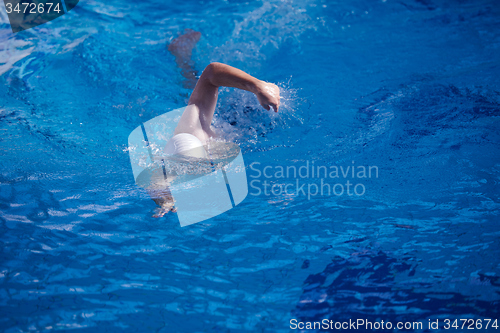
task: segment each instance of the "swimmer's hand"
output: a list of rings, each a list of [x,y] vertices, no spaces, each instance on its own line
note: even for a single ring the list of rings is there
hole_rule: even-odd
[[[260,81],[256,86],[255,94],[257,97],[259,102],[266,110],[270,110],[271,106],[275,112],[278,112],[279,107],[280,103],[280,95],[279,88],[277,85],[264,81]]]
[[[148,190],[151,197],[159,207],[156,208],[153,217],[158,218],[163,216],[169,212],[176,212],[177,210],[175,207],[175,201],[173,197],[168,189],[164,189],[162,190]]]
[[[153,216],[154,218],[158,218],[163,217],[163,216],[171,211],[174,212],[178,211],[177,210],[173,205],[171,206],[165,206],[155,208]]]

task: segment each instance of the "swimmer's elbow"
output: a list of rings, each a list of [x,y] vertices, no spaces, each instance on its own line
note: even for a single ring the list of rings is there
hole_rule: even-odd
[[[216,62],[212,62],[205,68],[202,74],[202,76],[212,84],[215,85],[216,78],[219,74],[224,66],[222,63]]]
[[[213,73],[218,72],[223,68],[228,66],[219,62],[211,62],[206,68],[205,70],[209,69],[208,70]]]

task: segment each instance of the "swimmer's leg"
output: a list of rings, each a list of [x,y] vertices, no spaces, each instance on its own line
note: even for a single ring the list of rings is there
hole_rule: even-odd
[[[168,50],[174,55],[176,62],[177,66],[181,69],[182,74],[185,79],[183,83],[184,88],[191,89],[195,87],[197,80],[196,75],[198,74],[194,68],[194,63],[191,58],[192,54],[192,51],[201,37],[201,33],[190,29],[185,29],[184,34],[181,35],[173,40],[168,46]]]

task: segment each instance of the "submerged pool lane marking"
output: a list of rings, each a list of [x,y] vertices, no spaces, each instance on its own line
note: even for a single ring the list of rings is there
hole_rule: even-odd
[[[152,152],[145,128],[143,123],[141,123],[141,127],[142,131],[150,157],[152,164],[153,162],[153,156]],[[167,175],[165,166],[164,159],[161,159],[162,163],[163,174],[164,176],[165,181],[167,181]],[[175,204],[173,207],[175,208]]]
[[[232,208],[236,207],[236,206],[232,193],[227,176],[226,172],[224,168],[225,167],[221,167],[221,171],[222,171],[229,197],[231,202]],[[210,162],[212,167],[212,171],[214,172],[216,171],[215,166],[213,162],[210,150],[207,144],[207,147],[206,151],[207,151],[210,158]]]
[[[152,164],[154,161],[154,159],[150,144],[149,140],[148,139],[146,131],[143,123],[141,123],[141,127],[145,142],[148,149],[149,154]],[[164,161],[162,158],[162,165],[164,177],[165,180],[167,180],[167,175]]]
[[[236,206],[234,200],[230,186],[228,180],[226,173],[226,172],[222,166],[221,170],[223,174],[226,185],[230,199],[233,209]]]
[[[150,145],[145,128],[143,123],[141,123],[141,127],[142,131],[148,150],[150,157],[152,163],[154,160],[152,152]]]

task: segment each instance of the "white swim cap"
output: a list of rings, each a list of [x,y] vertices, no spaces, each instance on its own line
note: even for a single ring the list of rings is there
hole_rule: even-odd
[[[172,137],[167,143],[164,149],[165,154],[173,155],[178,154],[198,158],[208,158],[207,153],[201,141],[195,136],[191,134],[187,133],[181,133]]]

